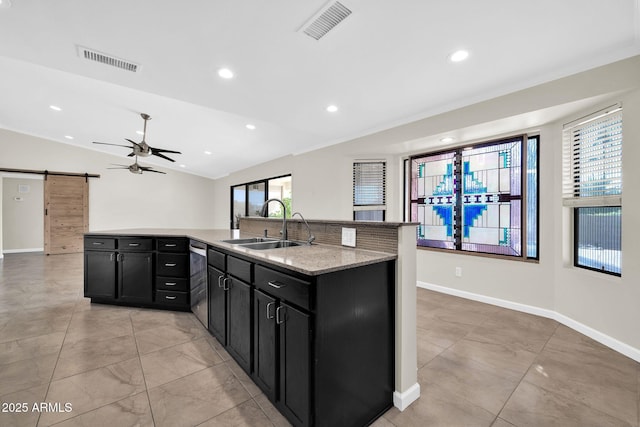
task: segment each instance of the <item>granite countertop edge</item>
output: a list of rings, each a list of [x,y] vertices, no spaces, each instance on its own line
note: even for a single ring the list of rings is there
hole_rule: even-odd
[[[334,272],[386,261],[394,260],[398,257],[392,253],[383,252],[323,244],[303,245],[292,247],[263,250],[255,250],[222,241],[236,238],[257,237],[257,236],[245,233],[237,234],[237,230],[212,229],[200,229],[138,228],[130,229],[95,231],[85,233],[86,236],[137,236],[144,237],[148,236],[159,237],[184,237],[202,242],[213,247],[223,249],[230,253],[235,253],[262,263],[269,264],[312,276]]]

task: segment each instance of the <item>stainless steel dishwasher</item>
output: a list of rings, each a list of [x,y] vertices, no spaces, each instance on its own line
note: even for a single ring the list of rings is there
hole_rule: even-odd
[[[189,248],[190,252],[190,292],[191,310],[196,316],[203,326],[208,329],[208,305],[206,245],[198,241],[190,240]]]

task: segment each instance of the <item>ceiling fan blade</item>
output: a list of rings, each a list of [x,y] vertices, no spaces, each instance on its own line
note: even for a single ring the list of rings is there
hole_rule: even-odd
[[[129,148],[133,148],[131,146],[119,144],[108,143],[98,142],[95,141],[92,143],[97,144],[105,145],[116,146]]]
[[[172,162],[174,162],[176,161],[160,153],[153,151],[152,150],[152,154],[156,156],[160,157]]]
[[[146,169],[145,172],[151,172],[163,174],[165,174],[167,173],[151,169]]]
[[[130,167],[126,166],[122,166],[120,167],[111,167],[106,169],[127,169]]]
[[[182,154],[182,153],[178,151],[174,151],[165,149],[162,149],[150,147],[151,151],[152,149],[153,154],[158,153],[156,152],[165,153]]]
[[[142,149],[142,146],[138,143],[131,140],[127,138],[124,139],[131,143],[138,147],[138,148]]]
[[[135,152],[131,152],[133,153],[128,154],[128,157],[132,157],[136,155]]]

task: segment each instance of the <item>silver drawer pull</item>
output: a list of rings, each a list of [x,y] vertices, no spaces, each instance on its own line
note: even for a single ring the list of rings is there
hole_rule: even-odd
[[[104,242],[92,242],[93,245],[104,245]]]
[[[165,282],[165,285],[168,286],[175,286],[178,284],[174,282]]]
[[[276,322],[277,324],[281,324],[285,322],[286,318],[281,318],[280,313],[281,315],[281,311],[283,308],[283,306],[279,306],[276,310]]]
[[[140,246],[140,243],[129,243],[128,246],[135,247]]]
[[[176,263],[165,263],[165,266],[168,267],[174,267],[178,264]]]
[[[178,245],[176,244],[164,244],[165,247],[175,247]]]
[[[271,311],[270,309],[274,304],[275,306],[275,302],[269,302],[266,306],[266,318],[269,320],[273,319],[275,317],[274,315],[270,315]]]
[[[274,288],[278,289],[282,288],[286,286],[286,284],[276,281],[268,281],[268,285]]]
[[[165,296],[165,299],[170,300],[174,300],[178,297],[174,296]]]

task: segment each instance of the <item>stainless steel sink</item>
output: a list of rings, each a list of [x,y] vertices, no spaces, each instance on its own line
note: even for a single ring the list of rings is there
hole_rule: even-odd
[[[258,250],[263,250],[281,248],[292,247],[301,245],[302,244],[294,241],[284,240],[277,240],[275,241],[266,241],[251,243],[240,244],[243,248]]]
[[[262,242],[272,242],[279,241],[276,239],[266,238],[260,237],[257,237],[253,238],[241,238],[235,239],[221,240],[226,243],[237,244],[259,243]]]

